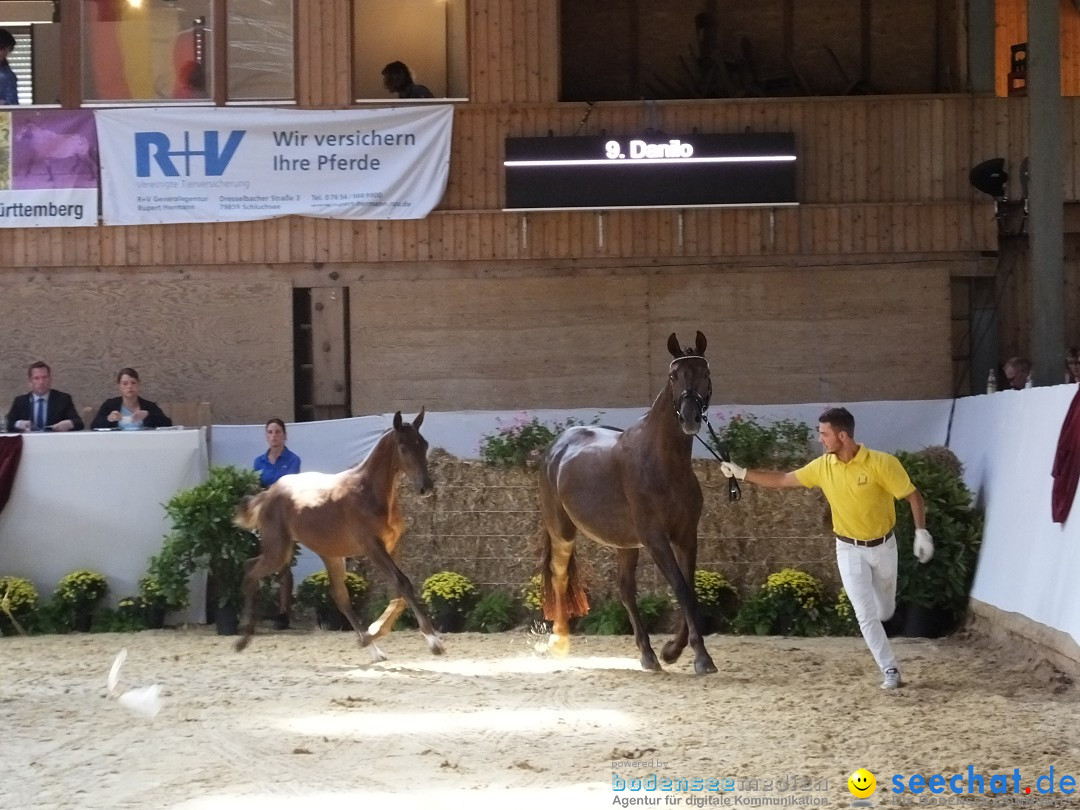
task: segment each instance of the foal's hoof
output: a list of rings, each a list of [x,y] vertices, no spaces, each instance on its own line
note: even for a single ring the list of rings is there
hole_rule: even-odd
[[[685,644],[679,644],[673,639],[665,643],[661,651],[661,657],[665,663],[673,663],[678,660],[685,648]]]
[[[695,671],[697,675],[715,674],[718,670],[713,662],[710,658],[706,657],[703,659],[699,659],[695,660]]]
[[[234,648],[236,652],[240,652],[244,650],[248,645],[252,636],[246,635],[241,637],[234,643]]]
[[[290,628],[290,620],[288,614],[280,614],[274,619],[273,626],[274,630],[286,630]]]
[[[441,639],[434,635],[427,638],[429,649],[434,655],[442,655],[445,651],[443,643]]]

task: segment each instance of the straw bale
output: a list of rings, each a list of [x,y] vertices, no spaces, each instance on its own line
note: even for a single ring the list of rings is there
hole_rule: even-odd
[[[400,492],[407,525],[395,556],[417,585],[431,574],[441,570],[456,570],[481,586],[517,592],[538,570],[539,513],[537,471],[533,469],[494,467],[475,461],[457,459],[442,451],[432,451],[429,465],[438,490],[435,498],[421,498],[404,485]],[[743,595],[753,592],[769,574],[789,566],[799,568],[821,578],[832,592],[840,588],[833,550],[834,541],[826,520],[827,504],[819,492],[800,489],[778,491],[742,484],[742,500],[733,503],[728,500],[727,482],[715,461],[695,460],[695,468],[706,499],[699,527],[698,567],[721,571]],[[583,539],[575,546],[591,593],[596,597],[616,594],[615,555],[599,544]],[[639,563],[639,593],[667,591],[668,586],[646,552]]]

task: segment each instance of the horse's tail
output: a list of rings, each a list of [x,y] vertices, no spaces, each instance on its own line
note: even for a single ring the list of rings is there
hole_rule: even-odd
[[[556,601],[551,567],[552,559],[552,539],[548,528],[542,525],[540,531],[541,554],[542,604],[545,619],[551,620],[555,618]],[[588,613],[589,607],[587,596],[581,582],[574,551],[572,548],[567,563],[567,588],[564,597],[567,612],[566,617],[582,616]]]
[[[245,496],[235,507],[233,519],[233,524],[243,529],[254,530],[258,527],[260,515],[267,492],[261,492],[255,495]]]

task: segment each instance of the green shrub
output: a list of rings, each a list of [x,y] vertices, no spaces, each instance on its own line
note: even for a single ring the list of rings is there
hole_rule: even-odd
[[[804,572],[789,568],[770,575],[758,592],[745,602],[736,617],[733,626],[737,632],[763,635],[776,634],[798,636],[821,635],[827,631],[827,615],[824,586],[818,579]]]
[[[243,604],[242,584],[245,562],[260,553],[257,535],[232,524],[235,508],[244,496],[256,494],[261,489],[257,472],[230,466],[211,466],[206,482],[175,494],[165,505],[165,510],[172,523],[172,531],[167,537],[160,554],[151,559],[150,571],[157,579],[170,608],[177,609],[186,606],[188,601],[188,579],[196,568],[203,567],[207,569],[218,594],[218,606],[239,609]]]
[[[845,636],[858,636],[861,631],[852,605],[845,589],[841,588],[836,600],[832,607],[832,613],[830,627],[830,635]]]
[[[721,572],[699,569],[695,570],[694,583],[695,597],[703,624],[702,633],[721,632],[727,628],[734,616],[737,603],[737,591]]]
[[[521,598],[524,608],[529,612],[542,618],[543,608],[542,578],[540,574],[536,574],[530,578],[529,582],[521,588]]]
[[[452,571],[443,571],[432,575],[424,581],[421,592],[421,598],[434,617],[436,615],[459,614],[462,618],[468,613],[475,601],[477,594],[475,586],[467,577]]]
[[[92,628],[94,632],[133,632],[148,629],[146,606],[141,597],[137,596],[130,596],[120,599],[116,610],[105,608],[95,616]]]
[[[765,424],[751,414],[734,414],[716,433],[733,461],[747,468],[782,469],[786,470],[803,465],[815,456],[813,445],[814,430],[807,424],[790,420],[778,420]],[[707,441],[714,450],[720,451],[710,434]]]
[[[638,611],[647,633],[656,633],[664,629],[664,625],[671,613],[671,601],[667,595],[652,593],[646,593],[639,598],[637,602]]]
[[[308,608],[317,611],[336,606],[330,591],[329,574],[324,570],[312,574],[304,578],[297,587],[296,596],[296,603],[302,607]],[[359,612],[362,608],[364,597],[368,589],[368,584],[364,576],[348,570],[345,574],[345,583],[353,609]]]
[[[620,601],[612,599],[606,599],[591,607],[588,613],[578,619],[577,628],[580,632],[589,635],[620,635],[629,634],[632,630],[628,614]]]
[[[541,423],[536,416],[526,420],[522,414],[511,426],[498,428],[494,433],[484,435],[481,440],[479,451],[480,459],[486,464],[496,466],[523,466],[543,453],[550,445],[566,428],[576,425],[584,424],[571,417],[564,423],[556,422],[549,426]],[[593,420],[592,424],[597,424],[600,418],[598,414]]]
[[[934,539],[935,552],[931,562],[920,564],[912,553],[914,526],[909,505],[905,500],[897,503],[898,581],[897,585],[898,601],[903,604],[942,610],[954,624],[965,612],[982,539],[983,515],[974,505],[972,495],[962,480],[963,467],[955,455],[945,447],[930,447],[913,453],[900,451],[896,454],[916,487],[920,490],[927,504],[927,527]]]
[[[62,577],[57,585],[51,600],[55,610],[55,617],[59,619],[65,628],[86,630],[90,629],[90,621],[96,608],[108,591],[108,585],[105,576],[97,572],[86,570],[76,570]]]
[[[25,578],[6,576],[0,578],[0,634],[6,635],[17,632],[19,627],[23,627],[27,619],[33,615],[38,605],[39,596],[33,584]]]
[[[517,622],[514,601],[511,596],[501,591],[493,591],[483,595],[469,613],[466,618],[465,629],[474,632],[501,632],[513,628]]]

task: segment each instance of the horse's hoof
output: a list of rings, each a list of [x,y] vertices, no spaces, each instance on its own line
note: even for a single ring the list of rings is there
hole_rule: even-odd
[[[440,655],[444,654],[445,650],[443,643],[437,636],[431,636],[427,638],[430,651],[436,655]]]
[[[658,660],[656,658],[654,653],[649,655],[641,655],[640,663],[643,670],[653,672],[663,672],[662,668]]]
[[[371,663],[379,663],[387,660],[387,656],[373,643],[367,646],[370,646]]]
[[[715,674],[718,670],[712,660],[706,657],[704,660],[695,660],[695,671],[697,675]]]
[[[555,635],[553,634],[549,639],[547,651],[555,657],[563,658],[568,656],[570,648],[570,641],[567,636]]]
[[[287,614],[280,614],[274,621],[273,626],[275,630],[286,630],[290,628],[290,620]]]
[[[251,636],[241,636],[235,643],[234,648],[236,652],[240,652],[244,650],[248,645],[251,639]]]
[[[686,646],[677,644],[673,639],[664,644],[661,653],[661,657],[665,663],[671,664],[678,660]]]

